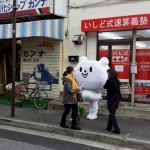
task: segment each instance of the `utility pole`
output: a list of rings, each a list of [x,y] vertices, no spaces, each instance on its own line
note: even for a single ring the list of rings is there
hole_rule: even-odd
[[[135,104],[135,93],[134,95],[135,91],[135,73],[132,73],[131,78],[132,78],[131,81],[131,92],[132,90],[131,99],[131,106],[133,106],[134,108]],[[133,32],[133,49],[132,60],[132,64],[136,64],[136,43],[137,29],[134,29]]]
[[[16,0],[13,0],[13,31],[12,35],[13,33],[12,46],[12,96],[11,111],[11,117],[14,117],[15,115],[15,87],[16,73]]]

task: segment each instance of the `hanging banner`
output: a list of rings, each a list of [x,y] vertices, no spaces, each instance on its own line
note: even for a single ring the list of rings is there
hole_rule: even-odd
[[[135,94],[141,94],[150,95],[150,49],[137,49],[136,52],[137,69],[137,73],[135,77],[136,81],[135,92]]]
[[[140,14],[138,15],[122,16],[117,17],[105,18],[94,19],[84,20],[81,21],[81,31],[84,32],[94,31],[111,30],[118,30],[125,29],[142,28],[149,28],[150,24],[150,14]]]

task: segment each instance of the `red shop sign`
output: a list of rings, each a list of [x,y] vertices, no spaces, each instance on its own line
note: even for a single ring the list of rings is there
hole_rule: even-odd
[[[93,31],[110,30],[118,30],[125,29],[142,28],[149,28],[150,26],[150,14],[142,14],[138,15],[124,16],[117,17],[107,18],[92,19],[88,20],[82,20],[81,23],[81,31],[84,32]]]

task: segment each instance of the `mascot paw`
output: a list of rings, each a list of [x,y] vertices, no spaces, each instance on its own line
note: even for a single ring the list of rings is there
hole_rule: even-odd
[[[87,116],[88,120],[89,119],[90,115],[89,113]]]

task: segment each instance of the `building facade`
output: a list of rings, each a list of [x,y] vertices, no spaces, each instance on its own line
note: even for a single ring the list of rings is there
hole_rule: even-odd
[[[150,37],[150,10],[149,12],[150,3],[148,0],[140,1],[129,1],[117,0],[113,1],[105,0],[90,0],[88,1],[70,0],[68,5],[69,5],[68,17],[65,21],[65,27],[64,50],[65,48],[64,57],[64,65],[65,67],[69,64],[76,66],[77,62],[72,62],[68,60],[68,56],[75,58],[77,58],[73,56],[86,56],[92,60],[98,60],[104,56],[108,58],[110,67],[115,68],[118,73],[118,76],[122,84],[129,83],[131,87],[132,93],[130,96],[124,96],[122,101],[127,101],[133,106],[138,105],[141,103],[147,106],[150,102]]]
[[[17,14],[16,33],[16,81],[22,80],[25,73],[32,73],[35,69],[37,77],[41,78],[41,73],[38,69],[38,65],[44,64],[44,69],[49,73],[43,78],[48,79],[52,76],[58,81],[53,84],[49,82],[50,86],[47,86],[47,91],[48,89],[49,96],[54,98],[59,96],[60,86],[59,87],[60,78],[59,74],[62,74],[62,68],[63,62],[62,64],[63,38],[63,29],[64,19],[66,16],[67,10],[66,4],[66,0],[60,0],[38,1],[38,3],[35,1],[32,2],[28,0],[24,2],[18,0],[16,5],[17,9],[16,16]],[[12,39],[13,27],[10,22],[11,18],[10,13],[11,9],[3,9],[13,5],[12,4],[13,1],[7,1],[0,4],[0,52],[1,56],[0,63],[0,81],[4,86],[12,82]],[[35,83],[36,82],[32,77],[29,82]],[[30,85],[29,89],[30,88],[36,85]]]

